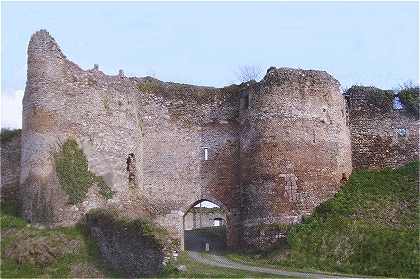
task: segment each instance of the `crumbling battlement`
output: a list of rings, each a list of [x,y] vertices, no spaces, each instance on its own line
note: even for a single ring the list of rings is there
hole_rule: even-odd
[[[66,58],[55,41],[44,29],[33,34],[28,47],[28,74],[23,106],[20,194],[23,217],[34,223],[45,223],[53,226],[74,224],[92,208],[112,207],[129,216],[140,216],[145,213],[175,236],[183,240],[183,217],[188,210],[202,200],[208,200],[220,206],[226,214],[227,242],[231,247],[239,245],[241,236],[246,234],[249,240],[260,224],[300,222],[302,216],[310,213],[318,204],[332,196],[352,171],[350,136],[345,101],[340,91],[338,81],[324,71],[270,68],[262,81],[220,88],[197,86],[164,82],[148,77],[143,78],[127,77],[121,71],[115,76],[105,75],[96,64],[92,70],[84,70]],[[89,171],[102,178],[115,194],[108,201],[91,186],[85,200],[77,204],[71,204],[58,179],[53,155],[68,138],[75,139],[86,155]]]
[[[404,105],[399,104],[399,97],[390,90],[383,90],[373,87],[353,86],[346,92],[349,114],[349,124],[351,133],[353,160],[353,168],[366,168],[377,169],[387,167],[397,167],[418,159],[418,148],[419,140],[418,135],[419,127],[419,123],[415,115],[407,110]]]

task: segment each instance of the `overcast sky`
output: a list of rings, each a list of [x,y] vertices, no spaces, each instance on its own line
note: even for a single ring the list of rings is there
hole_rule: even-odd
[[[418,2],[374,2],[370,3],[354,2],[291,3],[283,2],[249,3],[191,3],[152,3],[128,2],[124,3],[100,2],[47,3],[2,2],[1,21],[2,50],[1,127],[21,127],[21,104],[26,78],[26,50],[31,34],[40,29],[47,29],[55,38],[68,58],[87,70],[97,63],[106,74],[115,74],[122,68],[128,76],[139,76],[152,75],[162,80],[202,85],[223,86],[237,81],[235,73],[240,65],[258,65],[264,70],[271,66],[326,70],[341,82],[345,88],[353,84],[372,85],[382,88],[395,88],[409,80],[418,83]]]

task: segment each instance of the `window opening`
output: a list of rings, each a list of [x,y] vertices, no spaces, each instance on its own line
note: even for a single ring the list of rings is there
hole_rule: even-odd
[[[208,147],[204,148],[204,160],[208,160],[208,148],[206,148]]]
[[[398,128],[397,131],[398,135],[402,137],[406,137],[408,132],[406,128]]]
[[[393,109],[395,110],[399,110],[403,109],[403,106],[399,97],[400,96],[395,96],[393,100]]]

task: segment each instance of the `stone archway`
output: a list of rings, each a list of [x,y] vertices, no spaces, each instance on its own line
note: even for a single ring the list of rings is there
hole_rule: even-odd
[[[205,251],[207,246],[208,251],[216,251],[223,250],[228,246],[227,239],[227,235],[229,235],[231,231],[230,216],[230,212],[224,204],[213,199],[204,198],[196,201],[183,209],[183,227],[182,246],[184,250]],[[224,225],[216,227],[213,225],[214,219],[221,219],[225,220]],[[213,205],[213,207],[199,207],[196,205],[200,205],[204,202],[206,202]]]

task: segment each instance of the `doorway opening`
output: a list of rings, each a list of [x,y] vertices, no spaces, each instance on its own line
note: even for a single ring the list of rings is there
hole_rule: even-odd
[[[185,250],[201,252],[216,252],[226,249],[226,216],[227,212],[222,208],[214,203],[207,200],[200,200],[187,211],[184,216],[184,240]]]

